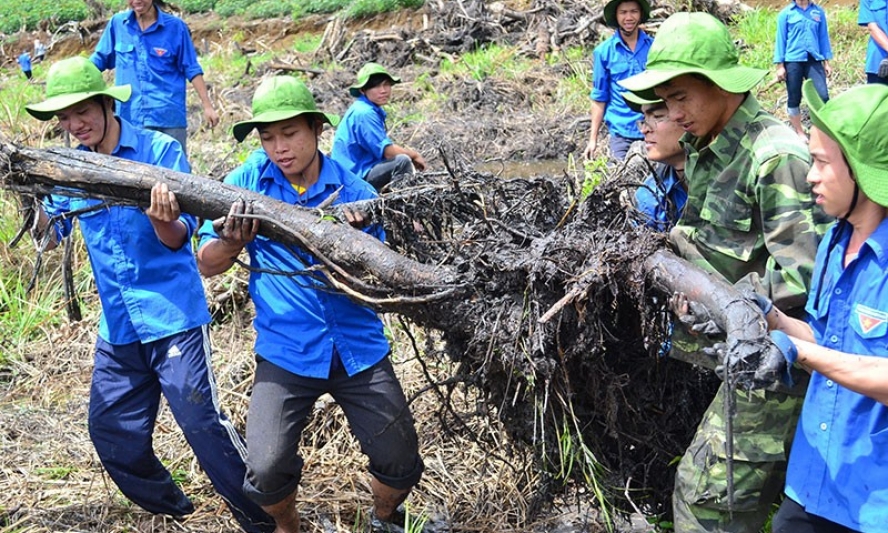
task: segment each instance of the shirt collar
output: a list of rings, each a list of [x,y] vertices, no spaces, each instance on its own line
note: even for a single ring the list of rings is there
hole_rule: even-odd
[[[110,155],[117,155],[122,149],[127,148],[135,150],[137,148],[138,142],[134,127],[124,119],[114,116],[118,121],[120,125],[120,138],[117,145]]]
[[[157,12],[157,20],[149,26],[146,30],[151,28],[155,26],[160,27],[164,26],[165,22],[165,18],[167,15],[160,7],[155,4],[154,6]],[[126,17],[126,23],[132,25],[138,25],[135,14],[134,10],[130,9]]]
[[[615,46],[622,46],[626,51],[633,52],[629,47],[620,33],[619,29],[617,29],[614,36],[616,37],[615,42]],[[638,51],[639,47],[647,44],[647,42],[650,38],[643,30],[639,29],[638,32],[639,32],[635,51]]]
[[[313,184],[302,194],[298,194],[292,184],[283,174],[279,167],[269,158],[268,163],[262,171],[259,177],[260,181],[265,181],[270,180],[274,182],[285,190],[291,191],[300,203],[314,205],[323,201],[334,191],[342,185],[341,181],[335,172],[331,171],[328,167],[328,161],[322,152],[318,151],[318,156],[320,159],[320,174],[317,181]]]
[[[869,238],[865,241],[864,246],[868,246],[876,256],[878,262],[884,269],[887,261],[888,263],[888,218],[882,220],[880,224]]]

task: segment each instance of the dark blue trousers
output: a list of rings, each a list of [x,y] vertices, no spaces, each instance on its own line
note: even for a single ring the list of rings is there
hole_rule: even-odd
[[[153,342],[112,345],[101,339],[97,340],[89,409],[89,433],[99,457],[107,472],[126,497],[149,512],[178,516],[194,512],[193,504],[176,484],[153,450],[152,435],[162,393],[172,412],[201,466],[244,530],[250,533],[273,532],[274,521],[243,493],[245,443],[219,407],[215,381],[211,366],[211,353],[206,328],[201,327]]]

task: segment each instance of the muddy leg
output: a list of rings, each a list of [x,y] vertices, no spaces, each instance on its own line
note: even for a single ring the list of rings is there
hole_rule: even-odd
[[[276,504],[261,507],[267,513],[275,520],[276,528],[274,533],[299,533],[300,529],[300,516],[296,509],[296,490],[294,492]]]

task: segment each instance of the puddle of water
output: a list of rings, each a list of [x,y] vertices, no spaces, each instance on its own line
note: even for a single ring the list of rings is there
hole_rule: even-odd
[[[560,176],[567,172],[568,166],[567,161],[549,160],[539,160],[541,161],[522,162],[500,161],[494,161],[475,164],[474,169],[478,172],[490,173],[498,177],[507,178],[528,178],[538,176],[551,176],[555,175]]]

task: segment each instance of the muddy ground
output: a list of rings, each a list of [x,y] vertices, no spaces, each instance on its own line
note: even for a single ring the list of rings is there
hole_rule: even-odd
[[[644,297],[628,293],[639,285],[632,272],[609,272],[587,301],[567,309],[565,323],[593,323],[592,327],[555,329],[529,363],[491,365],[482,340],[513,347],[526,340],[521,298],[522,286],[544,312],[573,273],[558,271],[566,256],[579,250],[617,264],[663,244],[628,232],[616,195],[603,191],[599,210],[588,206],[567,225],[559,217],[573,212],[564,192],[577,183],[567,166],[570,156],[578,160],[588,135],[587,111],[562,104],[553,82],[586,65],[542,61],[544,53],[570,44],[592,45],[603,28],[600,8],[581,2],[544,2],[538,0],[486,4],[479,2],[428,2],[424,9],[350,23],[320,17],[296,24],[286,20],[251,22],[188,16],[196,44],[205,54],[272,50],[274,61],[254,65],[238,80],[222,82],[206,74],[224,123],[213,132],[201,127],[199,110],[191,100],[190,150],[196,169],[220,179],[234,164],[227,127],[246,116],[253,88],[261,76],[309,66],[320,56],[337,58],[336,69],[306,74],[321,109],[342,114],[351,102],[345,90],[361,63],[374,59],[394,69],[404,80],[395,94],[406,115],[420,117],[398,123],[392,137],[423,152],[430,165],[427,179],[441,184],[441,201],[390,202],[395,211],[411,206],[413,216],[439,224],[450,198],[456,162],[463,162],[462,187],[496,190],[503,176],[475,175],[473,168],[484,162],[544,164],[548,174],[531,186],[503,185],[500,196],[525,197],[509,207],[511,237],[497,235],[483,255],[464,254],[463,247],[418,247],[393,230],[392,245],[413,257],[446,261],[460,260],[488,284],[517,282],[488,305],[473,305],[467,317],[482,334],[472,338],[424,329],[393,315],[385,316],[395,349],[396,367],[413,404],[427,465],[426,477],[410,500],[412,510],[432,518],[426,531],[557,531],[562,533],[605,530],[595,487],[617,506],[618,531],[648,531],[652,526],[629,523],[632,514],[647,513],[649,522],[667,518],[673,459],[680,455],[715,384],[712,376],[680,363],[662,363],[654,357],[661,325],[646,323]],[[155,448],[195,501],[198,512],[181,523],[146,514],[125,501],[101,469],[85,433],[91,350],[97,319],[91,284],[80,290],[88,314],[82,322],[43,329],[45,336],[26,346],[3,345],[3,351],[24,357],[3,370],[0,403],[0,531],[236,531],[165,409],[157,425]],[[321,401],[303,444],[307,472],[299,493],[306,531],[357,531],[370,501],[363,459],[336,406]],[[239,428],[243,428],[252,370],[250,303],[244,299],[242,271],[205,282],[217,316],[213,332],[221,401]],[[442,57],[455,57],[486,41],[517,45],[534,66],[516,77],[454,80],[437,76]],[[100,22],[56,43],[48,60],[92,49]],[[291,51],[292,42],[305,31],[328,34],[319,52],[301,55]],[[532,252],[516,244],[516,237],[563,227],[564,231]],[[581,443],[606,467],[595,472],[579,472],[574,461]],[[533,382],[540,367],[551,368],[557,388]],[[546,268],[520,265],[530,252],[547,255]],[[443,98],[434,106],[421,96],[420,79]],[[451,238],[455,222],[466,223],[454,210],[446,220]],[[566,427],[572,440],[560,441],[553,433]],[[672,8],[661,5],[655,13],[665,16]],[[57,256],[46,270],[58,269]]]

